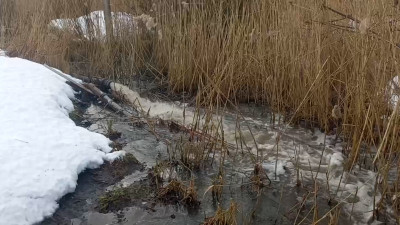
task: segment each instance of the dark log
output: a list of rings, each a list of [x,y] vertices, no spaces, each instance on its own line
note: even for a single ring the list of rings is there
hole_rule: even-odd
[[[124,115],[128,117],[132,117],[133,115],[125,110],[120,106],[116,103],[109,97],[92,83],[84,84],[84,86],[90,90],[104,102],[106,103],[106,105],[113,109],[115,111]]]
[[[53,68],[48,66],[49,65],[44,64],[45,67],[53,72],[67,80],[73,87],[77,88],[86,92],[92,95],[94,95],[94,93],[90,90],[80,83],[77,82],[73,79],[68,76],[67,76],[63,73]]]
[[[125,110],[120,106],[116,103],[102,91],[93,84],[91,83],[84,83],[82,84],[75,81],[75,80],[61,72],[47,65],[44,65],[45,67],[60,76],[67,80],[73,87],[77,88],[97,97],[105,103],[109,107],[118,113],[120,113],[126,116],[130,117],[134,116],[132,114]]]

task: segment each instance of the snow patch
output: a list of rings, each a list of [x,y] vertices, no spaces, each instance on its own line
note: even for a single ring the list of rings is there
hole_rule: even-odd
[[[104,39],[106,36],[106,25],[103,11],[94,11],[90,13],[90,14],[76,18],[57,19],[50,22],[49,26],[62,30],[71,32],[83,35],[85,38],[90,40],[95,39]],[[112,21],[114,30],[113,30],[115,37],[120,32],[131,34],[137,33],[138,31],[139,24],[143,23],[148,31],[152,31],[157,25],[153,17],[145,14],[138,16],[134,16],[130,14],[122,12],[112,12]]]
[[[398,102],[400,93],[400,89],[399,76],[395,76],[389,83],[388,85],[390,97],[390,104],[394,110]]]
[[[66,84],[64,79],[47,69],[43,66],[26,60],[0,56],[0,103],[1,107],[0,114],[0,181],[0,225],[15,225],[34,224],[53,214],[58,207],[57,200],[66,194],[74,191],[77,184],[78,174],[88,168],[96,168],[106,160],[112,160],[121,156],[122,152],[109,153],[113,150],[109,146],[110,141],[102,135],[91,132],[81,127],[77,127],[69,117],[69,112],[75,109],[70,99],[74,97],[74,93],[71,87]]]

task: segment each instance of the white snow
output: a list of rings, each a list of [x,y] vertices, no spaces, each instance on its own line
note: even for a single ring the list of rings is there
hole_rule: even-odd
[[[50,22],[50,27],[54,27],[58,29],[75,33],[81,34],[87,39],[103,39],[106,35],[106,25],[103,11],[94,11],[87,15],[76,18],[57,19]],[[147,30],[150,31],[157,26],[153,17],[145,14],[138,16],[134,16],[130,14],[122,12],[112,12],[112,20],[114,31],[114,35],[117,36],[119,32],[124,32],[124,34],[132,34],[138,31],[139,24],[143,23]]]
[[[87,168],[96,168],[106,160],[112,160],[122,155],[122,152],[110,153],[109,140],[101,135],[76,126],[69,116],[69,112],[75,109],[70,99],[74,97],[74,91],[66,84],[64,79],[55,74],[41,65],[23,59],[0,56],[0,181],[0,225],[17,225],[32,224],[40,221],[54,213],[58,206],[57,201],[64,195],[74,191],[77,184],[78,174]]]
[[[390,103],[393,110],[396,106],[399,98],[400,93],[398,92],[400,91],[399,89],[400,85],[399,80],[399,76],[395,76],[389,83],[388,85],[390,97]]]

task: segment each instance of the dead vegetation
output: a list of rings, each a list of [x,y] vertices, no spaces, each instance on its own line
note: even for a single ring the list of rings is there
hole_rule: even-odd
[[[107,136],[110,140],[114,141],[120,138],[121,136],[121,132],[117,131],[114,129],[113,128],[113,122],[114,121],[111,120],[107,121],[106,137]]]
[[[157,188],[161,187],[165,182],[169,183],[173,180],[178,178],[178,170],[179,164],[170,160],[171,161],[159,161],[154,167],[149,170],[148,175],[149,178],[152,184],[155,184]]]
[[[204,223],[202,224],[205,225],[236,225],[237,223],[237,219],[238,207],[236,203],[235,202],[231,202],[229,209],[225,210],[224,210],[219,206],[214,216],[209,218],[206,218]]]
[[[206,143],[202,142],[186,142],[179,146],[179,148],[177,149],[180,153],[180,158],[181,162],[191,169],[199,169],[206,159],[206,155],[208,152],[206,149]]]
[[[213,201],[217,201],[220,202],[222,198],[223,187],[224,183],[223,174],[221,170],[216,177],[215,177],[213,181],[211,190],[212,194],[212,197]]]
[[[99,211],[102,212],[106,212],[114,210],[112,209],[123,207],[123,205],[128,205],[131,201],[131,199],[127,188],[119,188],[119,189],[109,192],[106,193],[105,196],[100,197],[99,202]]]
[[[138,169],[143,169],[143,166],[132,154],[128,153],[124,156],[125,157],[119,158],[110,163],[106,163],[105,166],[106,170],[110,172],[113,177],[120,179],[128,175],[134,171]]]
[[[165,203],[172,204],[181,204],[189,208],[195,208],[199,207],[200,203],[198,199],[197,193],[194,185],[194,181],[192,180],[190,181],[188,186],[181,182],[176,179],[175,179],[168,183],[165,187],[160,188],[158,195],[159,200],[160,200]]]
[[[99,198],[98,202],[98,206],[99,212],[106,213],[113,211],[117,211],[129,206],[132,206],[136,201],[140,203],[145,200],[150,200],[154,192],[152,188],[147,185],[143,183],[139,183],[137,184],[133,184],[127,187],[119,187],[113,190],[107,192]]]
[[[252,183],[254,189],[258,192],[263,188],[270,185],[272,183],[270,179],[266,173],[265,169],[260,164],[256,164],[252,175],[250,179],[250,180]]]

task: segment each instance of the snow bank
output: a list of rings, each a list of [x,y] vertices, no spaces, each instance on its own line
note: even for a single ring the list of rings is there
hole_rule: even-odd
[[[54,213],[58,206],[57,200],[69,192],[73,192],[77,184],[78,174],[87,168],[96,168],[106,160],[112,160],[121,155],[121,153],[110,153],[109,140],[101,135],[76,126],[67,114],[75,108],[70,99],[74,97],[73,91],[62,78],[40,65],[23,59],[0,56],[0,192],[0,225],[17,225],[32,224],[40,221]]]
[[[77,18],[71,19],[71,18],[51,20],[50,27],[54,27],[58,29],[77,33],[82,34],[85,38],[89,39],[103,39],[106,35],[106,26],[103,11],[95,11],[87,15]],[[114,31],[114,35],[118,35],[118,32],[134,33],[138,31],[138,27],[140,23],[143,23],[146,28],[150,31],[157,26],[154,20],[151,16],[144,14],[138,16],[134,16],[130,14],[121,12],[112,12],[112,20]]]

